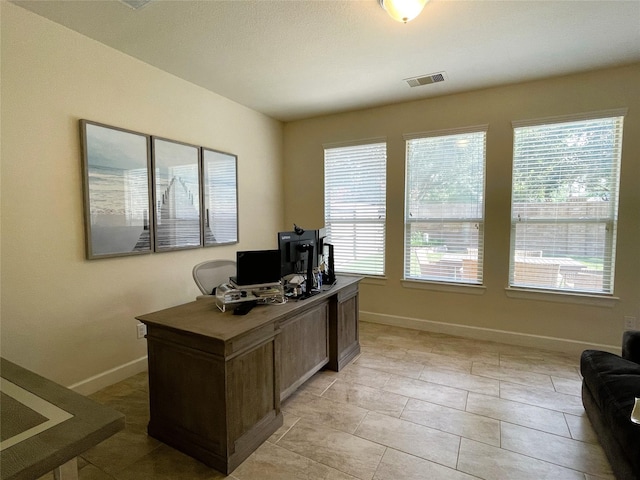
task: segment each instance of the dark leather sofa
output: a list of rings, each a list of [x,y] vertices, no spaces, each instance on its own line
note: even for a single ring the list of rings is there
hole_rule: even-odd
[[[622,357],[605,351],[585,350],[581,356],[580,368],[583,377],[582,388],[582,401],[588,417],[611,464],[614,474],[618,480],[640,480],[640,425],[633,423],[630,419],[636,397],[640,397],[640,331],[627,331],[623,334]]]

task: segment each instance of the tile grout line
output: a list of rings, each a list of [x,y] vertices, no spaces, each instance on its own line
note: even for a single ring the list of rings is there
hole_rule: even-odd
[[[386,455],[387,451],[390,447],[386,446],[385,447],[385,448],[381,455],[379,460],[374,470],[374,472],[372,478],[372,479],[375,478],[377,472],[381,465],[385,455]]]

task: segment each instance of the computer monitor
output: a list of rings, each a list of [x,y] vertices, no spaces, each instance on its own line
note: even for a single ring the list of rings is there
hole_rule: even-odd
[[[236,254],[236,277],[232,278],[236,285],[252,285],[272,283],[278,282],[281,278],[280,271],[280,250],[255,250],[253,251],[238,251]]]
[[[283,232],[278,232],[278,248],[280,252],[281,272],[282,277],[292,274],[306,274],[309,268],[316,269],[320,265],[323,251],[323,244],[325,236],[325,232],[324,228],[319,230],[304,230],[297,227],[295,231]]]

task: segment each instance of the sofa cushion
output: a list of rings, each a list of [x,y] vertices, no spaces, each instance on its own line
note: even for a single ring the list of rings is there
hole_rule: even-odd
[[[636,397],[640,397],[640,364],[635,363],[608,352],[592,350],[587,350],[582,353],[580,366],[584,382],[591,393],[601,413],[606,424],[610,426],[612,432],[629,461],[635,471],[640,472],[640,425],[630,422],[630,417]]]

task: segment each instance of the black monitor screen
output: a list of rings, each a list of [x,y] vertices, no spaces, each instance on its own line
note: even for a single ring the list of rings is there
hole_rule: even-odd
[[[294,231],[278,233],[278,244],[280,253],[281,273],[282,277],[292,274],[305,274],[310,261],[311,263],[311,268],[318,268],[318,256],[323,253],[318,250],[319,246],[319,230],[305,230],[303,233],[299,234]],[[313,253],[310,257],[310,250],[309,246],[313,248]]]
[[[257,250],[255,251],[238,251],[236,255],[237,261],[237,269],[235,281],[237,285],[252,285],[278,282],[281,278],[280,271],[280,250]]]

